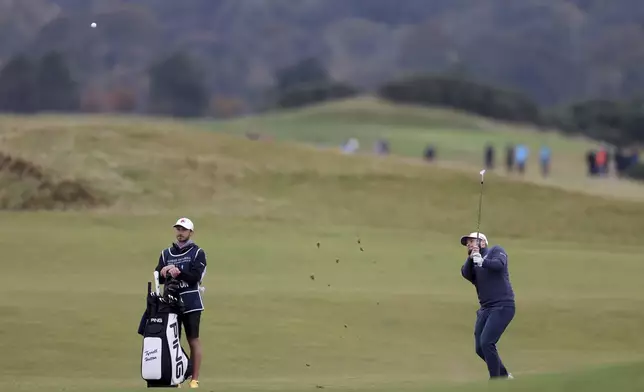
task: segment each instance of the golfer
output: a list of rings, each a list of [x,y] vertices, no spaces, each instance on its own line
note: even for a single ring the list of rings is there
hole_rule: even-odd
[[[497,351],[496,345],[515,315],[515,306],[514,293],[510,281],[508,269],[508,256],[504,249],[498,245],[488,248],[488,240],[484,234],[474,232],[461,238],[461,244],[468,248],[468,257],[461,269],[462,276],[473,284],[476,288],[480,305],[477,315],[474,332],[476,354],[486,362],[489,373],[490,379],[503,378],[513,378],[502,362]]]
[[[192,361],[192,378],[189,384],[189,388],[199,388],[199,374],[202,357],[202,350],[199,338],[200,318],[204,308],[202,299],[200,286],[206,271],[206,254],[191,238],[194,233],[194,224],[189,218],[180,218],[174,225],[176,240],[170,247],[162,251],[156,269],[160,273],[159,283],[165,283],[166,277],[170,275],[180,281],[180,287],[179,292],[185,306],[185,310],[179,317],[183,326],[190,349],[190,357]]]

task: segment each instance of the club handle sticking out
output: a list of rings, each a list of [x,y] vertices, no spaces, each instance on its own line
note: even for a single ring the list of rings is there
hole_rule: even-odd
[[[155,288],[155,292],[158,297],[160,294],[160,288],[159,277],[159,273],[158,271],[154,271],[153,276],[154,274]]]
[[[146,295],[148,295],[152,293],[152,286],[150,281],[148,281],[147,284],[147,290]]]

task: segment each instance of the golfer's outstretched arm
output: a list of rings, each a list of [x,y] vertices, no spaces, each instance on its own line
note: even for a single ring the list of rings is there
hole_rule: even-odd
[[[484,268],[496,271],[499,271],[506,267],[507,263],[507,255],[503,249],[498,249],[492,254],[487,257],[481,266]]]
[[[475,277],[473,269],[474,269],[474,265],[471,258],[468,257],[461,269],[462,276],[469,281],[474,284],[475,282]]]
[[[206,257],[205,253],[203,249],[199,249],[195,258],[190,264],[188,269],[185,269],[179,274],[178,279],[182,280],[189,284],[193,284],[197,283],[201,281],[206,267]]]

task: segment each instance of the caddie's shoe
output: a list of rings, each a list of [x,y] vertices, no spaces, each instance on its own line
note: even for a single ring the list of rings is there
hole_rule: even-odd
[[[189,387],[192,388],[199,388],[199,381],[197,380],[191,380],[189,384]]]

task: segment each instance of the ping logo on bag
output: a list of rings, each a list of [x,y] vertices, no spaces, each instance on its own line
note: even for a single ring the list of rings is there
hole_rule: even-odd
[[[163,323],[163,319],[161,318],[150,318],[150,322],[155,323]]]
[[[177,337],[173,343],[173,347],[175,351],[175,357],[176,363],[175,370],[177,379],[178,378],[182,377],[184,373],[184,366],[182,352],[181,348],[179,344],[179,340]]]
[[[179,342],[179,338],[178,329],[179,327],[177,322],[175,320],[170,326],[173,332],[173,339],[172,346],[175,352],[175,359],[176,363],[175,367],[176,377],[177,379],[183,377],[184,368],[182,351]]]
[[[176,314],[169,314],[169,317],[166,332],[166,336],[168,347],[170,350],[170,357],[172,377],[173,384],[179,383],[183,381],[185,377],[187,369],[188,361],[180,343],[180,325]]]

